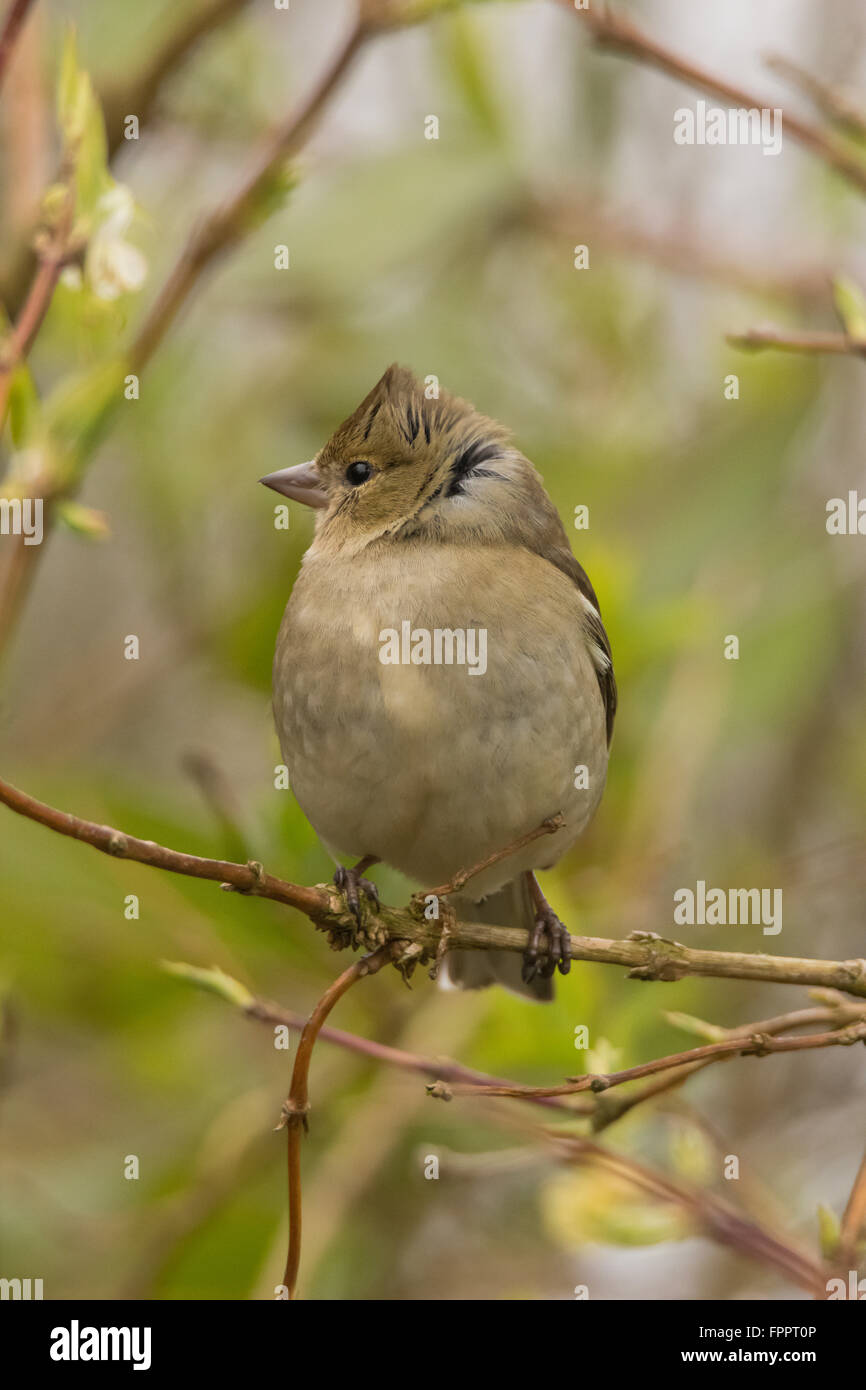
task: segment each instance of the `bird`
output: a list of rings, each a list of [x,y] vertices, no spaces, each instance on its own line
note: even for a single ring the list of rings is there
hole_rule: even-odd
[[[378,906],[378,892],[366,873],[376,862],[394,868],[428,890],[483,862],[559,815],[559,828],[531,840],[467,880],[448,902],[460,920],[521,927],[528,932],[526,952],[456,948],[446,951],[440,975],[445,986],[473,989],[496,983],[533,1000],[553,998],[553,974],[570,970],[570,935],[546,899],[535,874],[550,868],[577,842],[598,807],[605,784],[617,697],[611,650],[593,585],[571,550],[565,529],[536,469],[514,444],[510,432],[460,397],[394,363],[311,461],[280,469],[259,480],[268,487],[315,510],[316,524],[278,630],[273,669],[273,712],[290,785],[303,812],[338,865],[333,879],[360,923],[362,895]]]

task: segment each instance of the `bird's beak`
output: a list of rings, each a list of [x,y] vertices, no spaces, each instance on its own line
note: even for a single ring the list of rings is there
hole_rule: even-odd
[[[324,508],[327,504],[327,498],[316,470],[314,461],[310,461],[274,472],[258,480],[263,484],[291,499],[296,500],[314,508]]]

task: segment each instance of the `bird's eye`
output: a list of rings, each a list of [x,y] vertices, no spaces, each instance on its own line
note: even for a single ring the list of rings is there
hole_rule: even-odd
[[[365,482],[371,475],[373,470],[370,464],[365,461],[355,461],[348,465],[345,475],[347,481],[353,486],[359,486]]]

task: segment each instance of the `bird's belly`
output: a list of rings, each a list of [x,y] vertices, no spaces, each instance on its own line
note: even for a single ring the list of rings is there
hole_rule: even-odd
[[[314,828],[329,848],[351,856],[374,855],[427,887],[449,880],[458,869],[474,865],[561,811],[565,829],[542,837],[473,881],[473,893],[490,893],[522,869],[543,867],[557,860],[582,831],[598,804],[604,786],[607,758],[602,705],[590,657],[573,625],[562,645],[550,632],[517,633],[500,625],[492,610],[487,623],[487,670],[473,676],[468,665],[381,664],[379,635],[393,613],[380,604],[356,606],[350,619],[306,604],[302,593],[293,597],[284,621],[275,670],[275,708],[278,730],[294,793]],[[478,617],[470,608],[450,615],[456,628],[459,618]]]

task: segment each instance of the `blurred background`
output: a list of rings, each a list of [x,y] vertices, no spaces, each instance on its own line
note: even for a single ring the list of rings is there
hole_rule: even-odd
[[[301,155],[291,195],[210,272],[101,440],[66,523],[49,540],[0,672],[0,774],[44,801],[192,853],[263,861],[270,871],[303,884],[329,880],[334,866],[273,771],[280,758],[269,709],[273,641],[313,523],[302,507],[280,531],[261,474],[310,457],[394,359],[430,375],[508,425],[541,472],[567,526],[582,503],[591,523],[571,538],[596,587],[613,646],[621,699],[607,793],[592,830],[544,888],[572,932],[617,937],[648,929],[706,947],[847,959],[864,953],[866,790],[866,552],[862,538],[827,535],[826,500],[863,487],[864,367],[857,359],[738,353],[723,336],[761,323],[833,329],[833,276],[866,284],[864,201],[788,138],[776,159],[756,149],[675,146],[672,113],[702,94],[597,48],[563,6],[506,2],[462,7],[367,45]],[[0,1144],[0,1275],[44,1278],[45,1297],[270,1298],[282,1272],[286,1240],[284,1138],[271,1132],[288,1086],[291,1054],[274,1049],[272,1031],[163,972],[163,959],[219,966],[261,996],[305,1013],[346,962],[294,912],[102,856],[0,809],[0,979],[4,1000]],[[320,1043],[313,1065],[311,1132],[305,1146],[304,1295],[340,1299],[568,1299],[584,1283],[594,1298],[806,1297],[797,1287],[694,1234],[639,1194],[618,1191],[593,1171],[559,1167],[521,1128],[546,1116],[512,1102],[430,1101],[421,1079]],[[238,184],[265,138],[316,80],[352,19],[349,3],[231,4],[162,82],[136,142],[120,138],[127,93],[205,0],[45,1],[32,11],[0,99],[0,287],[7,306],[20,294],[22,257],[59,158],[53,104],[67,23],[107,114],[113,176],[136,200],[124,238],[146,261],[146,280],[107,300],[86,275],[65,274],[30,360],[44,398],[108,359],[130,338],[197,221]],[[738,1202],[817,1250],[819,1204],[840,1214],[863,1151],[866,1086],[858,1048],[725,1062],[611,1126],[602,1142]],[[542,1085],[576,1072],[629,1066],[696,1043],[664,1016],[679,1009],[730,1027],[808,1004],[806,990],[719,980],[641,985],[613,967],[579,965],[544,1009],[499,992],[444,995],[419,972],[410,991],[389,971],[353,990],[331,1021],[362,1036]],[[858,2],[650,0],[622,7],[662,42],[788,110],[810,106],[765,60],[777,53],[866,98],[866,14]],[[696,883],[783,888],[784,930],[768,939],[756,927],[674,928],[672,893]],[[404,902],[412,886],[376,869],[384,899]],[[740,1183],[722,1180],[725,1154],[740,1157]],[[0,469],[21,465],[7,431]],[[726,635],[739,636],[740,660],[723,659]],[[140,659],[123,658],[127,635],[139,636]],[[577,244],[589,246],[589,269],[573,268]],[[439,1180],[424,1178],[426,1155],[439,1156]],[[727,374],[739,376],[739,399],[724,396]],[[577,1027],[587,1027],[591,1051],[575,1049]],[[282,243],[291,268],[273,268]]]

